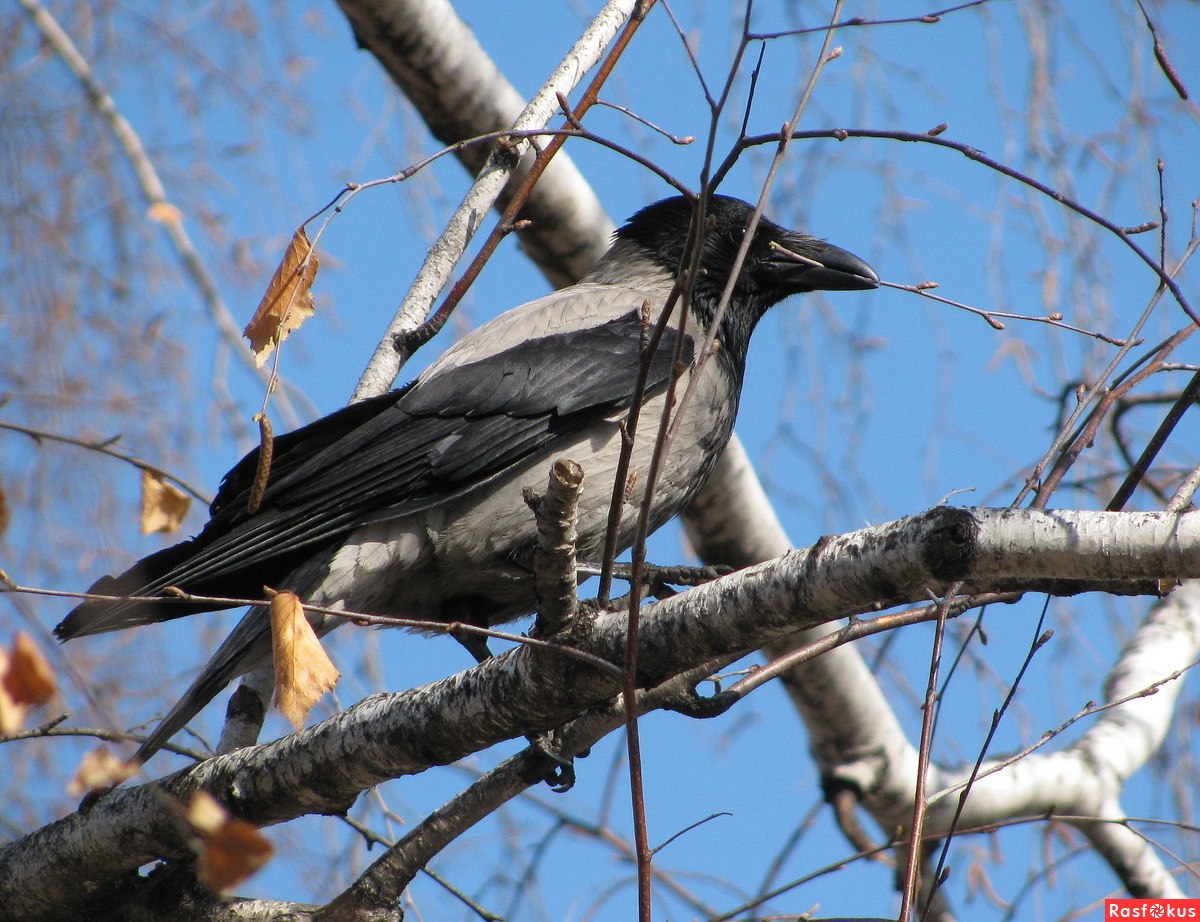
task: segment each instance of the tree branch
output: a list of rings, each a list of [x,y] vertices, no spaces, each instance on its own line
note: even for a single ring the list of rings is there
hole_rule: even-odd
[[[190,854],[170,804],[203,787],[238,817],[260,825],[279,823],[307,813],[343,813],[362,791],[382,781],[445,764],[506,739],[556,728],[584,709],[612,699],[620,687],[617,677],[552,650],[523,646],[440,682],[404,692],[372,696],[321,724],[270,744],[217,757],[154,783],[106,794],[85,814],[75,813],[0,849],[0,903],[17,918],[70,910],[155,857],[179,858]],[[703,663],[756,648],[767,641],[838,618],[927,597],[959,579],[969,591],[985,591],[1026,578],[1057,592],[1072,593],[1102,586],[1111,592],[1153,592],[1155,581],[1200,577],[1200,511],[1183,515],[939,508],[917,516],[833,538],[646,607],[642,619],[638,677],[641,687],[654,687]],[[623,656],[626,616],[623,612],[600,614],[592,624],[577,624],[572,639],[581,647],[615,664]]]

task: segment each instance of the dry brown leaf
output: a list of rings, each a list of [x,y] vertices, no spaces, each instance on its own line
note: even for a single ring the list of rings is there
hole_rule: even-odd
[[[9,735],[22,729],[29,710],[43,703],[56,692],[56,681],[49,665],[30,637],[21,631],[15,635],[11,653],[0,647],[0,735]]]
[[[273,855],[273,847],[255,826],[245,821],[230,817],[224,807],[205,791],[199,790],[194,793],[185,812],[185,818],[201,838],[197,869],[200,880],[211,889],[218,892],[227,891],[260,869]]]
[[[337,683],[340,674],[326,654],[306,617],[300,599],[291,592],[279,592],[272,597],[270,608],[275,679],[275,704],[297,730],[301,728],[314,703]]]
[[[68,793],[76,797],[92,792],[106,791],[130,778],[140,770],[140,764],[135,760],[125,760],[120,758],[106,746],[102,745],[84,755],[74,776],[67,786]]]
[[[0,537],[8,530],[11,519],[10,508],[2,484],[0,484]]]
[[[189,509],[191,500],[187,495],[167,482],[159,475],[143,469],[141,481],[141,517],[140,526],[142,534],[150,534],[160,532],[169,533],[179,530]]]
[[[311,287],[320,264],[302,226],[297,229],[258,307],[242,334],[250,341],[257,367],[262,367],[272,350],[307,319],[314,311]]]
[[[14,638],[12,650],[0,679],[5,689],[17,703],[32,706],[40,705],[49,699],[57,689],[56,681],[51,667],[32,639],[25,632],[17,632]]]
[[[151,205],[147,210],[147,217],[153,222],[165,225],[177,225],[182,223],[183,215],[178,207],[166,201],[159,201]]]

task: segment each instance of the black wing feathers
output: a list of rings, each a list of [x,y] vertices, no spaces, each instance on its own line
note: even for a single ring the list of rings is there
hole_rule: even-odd
[[[349,405],[315,421],[283,435],[274,437],[270,480],[274,484],[292,471],[310,461],[323,449],[346,438],[393,403],[412,387],[411,383],[397,390]],[[210,517],[215,519],[224,513],[235,517],[246,508],[257,470],[259,452],[256,448],[243,457],[222,479],[216,496],[210,506]]]
[[[252,517],[246,507],[257,464],[257,451],[248,454],[227,474],[210,509],[213,518],[197,537],[143,559],[120,578],[104,577],[92,590],[104,594],[156,594],[173,585],[197,595],[259,596],[263,584],[278,584],[300,563],[367,522],[417,512],[481,486],[628,406],[640,367],[641,317],[636,311],[607,324],[531,340],[474,363],[448,368],[417,384],[345,408],[275,440],[272,469],[260,508]],[[214,607],[207,603],[86,603],[76,608],[55,631],[63,638],[173,618]],[[670,376],[674,342],[667,336],[651,361],[646,386],[651,393],[663,390]],[[693,340],[685,335],[683,361],[690,365],[694,355]]]

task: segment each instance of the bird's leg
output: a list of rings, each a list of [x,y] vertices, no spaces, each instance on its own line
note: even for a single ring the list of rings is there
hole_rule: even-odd
[[[450,630],[450,635],[464,647],[478,663],[483,663],[492,656],[485,636],[471,632]]]
[[[458,625],[485,629],[491,626],[486,605],[473,597],[458,597],[443,605],[440,620]],[[487,635],[475,631],[452,628],[447,632],[468,651],[477,663],[483,663],[492,656],[487,644]]]

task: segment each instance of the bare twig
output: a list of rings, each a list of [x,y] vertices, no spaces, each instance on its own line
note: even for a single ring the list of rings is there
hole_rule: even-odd
[[[172,483],[206,505],[211,502],[211,498],[177,476],[159,467],[134,456],[119,451],[110,447],[121,439],[119,435],[101,440],[91,440],[78,438],[9,422],[0,422],[0,429],[23,434],[38,443],[44,440],[54,441],[75,446],[115,458]]]
[[[917,760],[913,802],[913,814],[907,837],[905,870],[900,882],[901,902],[898,918],[906,921],[916,900],[925,844],[923,840],[925,815],[927,807],[926,779],[931,757],[934,719],[936,708],[939,669],[941,661],[941,651],[946,621],[949,615],[950,599],[957,590],[953,587],[937,605],[938,618],[930,660],[929,675],[923,709],[922,726]]]
[[[794,131],[790,135],[792,140],[805,139],[832,138],[843,141],[849,138],[872,138],[933,145],[958,152],[969,159],[1019,182],[1050,198],[1108,231],[1122,241],[1159,279],[1182,309],[1193,322],[1200,324],[1200,317],[1169,271],[1144,249],[1127,229],[1041,181],[985,154],[971,145],[927,132],[913,132],[893,130],[859,129],[837,129]],[[780,143],[782,133],[776,132],[744,138],[731,154],[731,159],[744,148]]]
[[[1169,60],[1154,23],[1150,17],[1142,0],[1137,0],[1138,6],[1153,40],[1155,58],[1165,76],[1182,100],[1187,100],[1189,95],[1188,91],[1177,71]]]
[[[932,293],[931,289],[935,283],[926,282],[914,285],[896,283],[880,280],[880,286],[913,293],[926,298],[961,309],[981,317],[995,330],[1005,330],[1004,320],[1012,320],[1041,323],[1094,338],[1109,344],[1122,347],[1138,345],[1142,340],[1132,341],[1113,337],[1098,331],[1087,330],[1064,322],[1062,314],[1055,313],[1043,316],[1037,316],[982,309]]]
[[[855,17],[828,25],[803,28],[772,33],[753,34],[752,38],[765,40],[846,28],[858,27],[911,24],[937,24],[943,16],[984,5],[991,0],[970,0],[968,2],[914,16],[886,19],[870,19],[863,17]]]
[[[550,651],[560,652],[577,658],[596,668],[613,675],[622,675],[621,669],[600,657],[562,644],[462,622],[433,621],[386,616],[304,603],[304,611],[340,618],[362,626],[399,627],[434,634],[452,635],[466,633],[485,638],[493,638]],[[76,599],[86,601],[119,601],[165,603],[175,599],[182,603],[208,603],[215,609],[268,606],[271,600],[263,598],[241,598],[194,595],[172,587],[170,596],[119,596],[48,589],[19,585],[4,571],[0,569],[0,591],[47,597]]]

